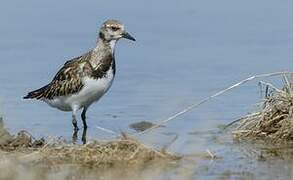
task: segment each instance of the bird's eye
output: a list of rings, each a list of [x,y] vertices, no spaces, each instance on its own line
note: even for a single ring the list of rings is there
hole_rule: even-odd
[[[111,30],[116,31],[120,28],[119,27],[115,27],[113,26],[112,25]]]

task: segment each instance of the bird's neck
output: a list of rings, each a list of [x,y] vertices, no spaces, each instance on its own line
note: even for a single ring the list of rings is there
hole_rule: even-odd
[[[101,51],[99,50],[106,51],[110,51],[113,56],[114,56],[116,43],[117,43],[117,40],[111,40],[109,41],[102,38],[99,38],[97,42],[96,46],[94,50],[97,51]]]
[[[100,38],[97,43],[95,48],[93,49],[92,53],[91,64],[94,66],[100,63],[100,61],[101,61],[108,59],[112,59],[110,60],[114,61],[115,57],[114,58],[115,47],[117,40],[107,41],[103,39]]]

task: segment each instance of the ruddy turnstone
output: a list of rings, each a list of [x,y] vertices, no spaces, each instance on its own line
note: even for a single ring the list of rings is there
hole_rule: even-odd
[[[134,41],[135,40],[130,34],[126,32],[123,24],[116,20],[108,20],[103,23],[100,29],[97,43],[95,48],[80,56],[67,61],[61,69],[57,73],[51,82],[44,87],[28,93],[23,99],[36,99],[41,100],[53,107],[63,111],[72,111],[72,123],[74,127],[74,130],[78,130],[76,116],[78,109],[82,109],[81,118],[85,129],[87,128],[86,115],[87,110],[92,103],[98,101],[109,89],[113,81],[115,74],[115,59],[114,55],[116,42],[120,39],[125,38]]]

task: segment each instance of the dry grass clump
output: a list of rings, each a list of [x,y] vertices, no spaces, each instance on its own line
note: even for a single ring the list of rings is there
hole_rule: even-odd
[[[16,134],[18,135],[13,136],[7,131],[3,129],[0,129],[0,134],[1,134],[2,131],[2,136],[0,135],[0,150],[7,152],[11,152],[15,151],[22,152],[30,152],[35,151],[44,146],[45,142],[45,140],[44,138],[38,139],[33,138],[27,131],[21,131]]]
[[[52,139],[47,142],[43,139],[35,139],[27,131],[21,131],[15,136],[10,135],[6,130],[2,129],[2,130],[7,138],[0,145],[0,151],[12,154],[13,153],[21,154],[24,158],[32,159],[34,164],[39,164],[47,166],[56,165],[73,165],[92,168],[105,168],[123,165],[123,167],[133,165],[144,165],[144,164],[152,161],[161,160],[172,161],[180,159],[180,157],[167,152],[166,150],[159,151],[143,144],[134,139],[130,138],[124,134],[118,139],[107,141],[95,141],[82,145],[74,144],[58,139]]]
[[[279,89],[269,83],[264,82],[260,82],[261,85],[264,85],[265,89],[265,96],[263,104],[262,102],[262,107],[260,111],[256,113],[254,113],[242,118],[238,122],[237,120],[238,125],[233,132],[236,138],[244,138],[265,140],[266,142],[277,143],[293,143],[293,74],[288,74],[283,77],[284,85],[282,89]]]
[[[21,131],[15,135],[11,135],[8,131],[3,128],[0,122],[0,179],[95,179],[100,176],[103,179],[135,179],[145,169],[153,169],[153,172],[158,171],[162,171],[167,167],[172,167],[176,166],[181,157],[168,152],[164,149],[159,151],[123,134],[118,138],[108,141],[91,141],[84,145],[70,143],[63,139],[57,138],[35,139],[32,135],[25,131]]]
[[[139,142],[126,136],[124,136],[120,139],[102,142],[96,141],[89,143],[85,145],[62,144],[54,145],[43,148],[40,152],[44,157],[42,161],[53,165],[58,164],[73,164],[91,167],[105,168],[123,165],[123,167],[133,165],[142,165],[151,161],[156,160],[177,160],[181,157],[165,152],[167,151],[158,151]]]

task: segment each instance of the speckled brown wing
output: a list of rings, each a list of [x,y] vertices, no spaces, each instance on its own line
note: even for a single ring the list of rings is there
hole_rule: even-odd
[[[67,96],[79,92],[83,87],[84,86],[82,80],[83,77],[91,73],[91,68],[92,68],[88,60],[91,56],[91,52],[88,52],[82,56],[78,57],[66,62],[62,68],[60,69],[51,82],[47,85],[37,90],[30,92],[27,96],[23,97],[26,99],[30,99],[34,98],[39,99],[44,98],[49,99],[53,99],[56,97],[63,96]]]

